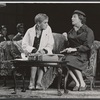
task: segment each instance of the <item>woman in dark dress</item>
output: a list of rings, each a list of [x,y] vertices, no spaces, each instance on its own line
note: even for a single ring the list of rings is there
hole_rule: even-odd
[[[70,70],[70,74],[76,83],[76,86],[72,89],[75,90],[80,90],[78,91],[84,90],[86,89],[86,85],[83,79],[82,74],[82,70],[83,72],[84,68],[85,70],[88,64],[88,55],[94,40],[94,35],[92,30],[85,24],[86,22],[86,17],[85,13],[81,12],[83,11],[75,10],[73,14],[71,19],[72,21],[73,28],[69,31],[68,35],[66,34],[68,40],[67,44],[68,42],[68,47],[62,51],[61,50],[61,54],[63,52],[65,52],[65,60],[68,61],[67,66],[68,66]],[[65,33],[64,34],[65,36]]]

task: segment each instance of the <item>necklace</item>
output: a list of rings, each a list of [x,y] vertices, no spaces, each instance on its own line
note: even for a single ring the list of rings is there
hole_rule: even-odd
[[[36,27],[36,36],[38,39],[41,35],[42,31],[37,25]]]

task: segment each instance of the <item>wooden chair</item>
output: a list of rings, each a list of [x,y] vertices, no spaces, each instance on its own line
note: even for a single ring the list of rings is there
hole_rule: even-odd
[[[20,58],[20,56],[21,56],[19,51],[15,45],[14,45],[12,41],[3,41],[5,42],[1,42],[0,45],[0,74],[3,78],[4,84],[3,82],[3,86],[6,86],[6,82],[7,78],[6,80],[7,76],[12,76],[12,71],[14,66],[13,66],[12,62],[9,62],[9,60],[12,60],[16,58]]]

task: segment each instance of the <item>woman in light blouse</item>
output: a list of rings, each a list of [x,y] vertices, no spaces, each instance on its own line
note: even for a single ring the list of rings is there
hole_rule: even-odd
[[[52,54],[52,52],[54,41],[51,28],[48,24],[49,19],[47,15],[42,13],[40,13],[36,15],[34,20],[36,24],[31,28],[28,29],[24,37],[23,36],[22,45],[23,50],[27,51],[29,53],[40,53],[45,54],[49,53],[47,54]],[[31,75],[29,89],[35,89],[35,82],[36,74],[38,71],[38,76],[36,84],[36,89],[40,89],[42,88],[41,84],[41,80],[43,75],[43,72],[44,68],[39,68],[41,67],[33,66],[35,67],[31,67]]]

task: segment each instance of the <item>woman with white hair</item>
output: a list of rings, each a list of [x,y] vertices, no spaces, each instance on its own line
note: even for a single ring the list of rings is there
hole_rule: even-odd
[[[35,53],[48,54],[46,53],[52,54],[52,52],[54,41],[51,28],[48,24],[48,21],[49,19],[47,15],[42,13],[40,13],[36,15],[34,19],[35,23],[35,25],[31,28],[28,29],[24,37],[23,36],[22,45],[23,50],[28,52],[29,53]],[[45,69],[35,66],[33,67],[31,67],[31,75],[29,89],[35,89],[35,83],[36,73],[38,70],[38,76],[36,84],[36,89],[42,89],[41,82],[41,81],[43,74],[43,70]]]

